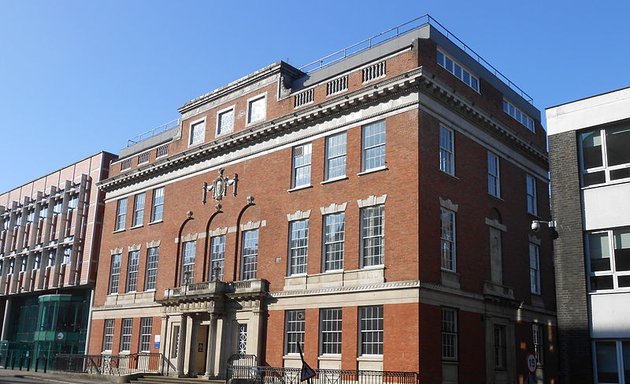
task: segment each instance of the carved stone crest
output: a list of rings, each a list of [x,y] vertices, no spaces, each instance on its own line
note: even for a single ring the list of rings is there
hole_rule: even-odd
[[[207,193],[210,192],[212,193],[212,197],[217,203],[215,207],[218,211],[222,208],[220,203],[223,197],[227,196],[228,187],[232,186],[233,197],[237,195],[238,176],[235,172],[233,179],[224,176],[224,169],[222,168],[218,170],[219,174],[215,180],[211,183],[204,182],[203,189],[202,200],[203,204],[206,204],[207,198]]]

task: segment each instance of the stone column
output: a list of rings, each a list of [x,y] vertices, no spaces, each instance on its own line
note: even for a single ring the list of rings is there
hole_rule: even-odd
[[[216,344],[216,333],[217,319],[217,315],[213,313],[210,313],[210,322],[208,332],[207,344],[206,367],[205,377],[208,379],[213,378],[217,375],[214,369],[215,352]]]
[[[184,377],[184,356],[186,348],[187,323],[189,316],[182,313],[179,331],[178,342],[177,349],[178,347],[177,362],[177,371],[178,377]]]
[[[262,318],[263,312],[259,307],[255,307],[252,312],[252,316],[249,323],[251,327],[251,330],[248,329],[248,338],[247,353],[256,355],[259,359],[262,355],[262,344],[263,323]]]
[[[166,347],[167,343],[168,315],[163,315],[161,318],[160,341],[159,353],[167,358],[171,357],[170,356],[170,351],[168,351]],[[159,369],[162,373],[166,370],[163,364],[163,359],[160,359],[159,365]]]
[[[195,322],[194,316],[188,316],[188,322],[186,336],[188,346],[186,349],[185,361],[186,371],[185,370],[186,376],[192,376],[196,375],[195,364],[197,356],[197,335],[199,327],[199,322]]]

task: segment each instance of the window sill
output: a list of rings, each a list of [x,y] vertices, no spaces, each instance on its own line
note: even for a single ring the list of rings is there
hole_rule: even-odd
[[[301,360],[299,353],[289,353],[291,354],[287,354],[283,355],[283,360]]]
[[[322,354],[324,355],[319,355],[318,358],[319,361],[341,361],[341,354]]]
[[[385,171],[389,169],[387,166],[382,166],[384,167],[380,167],[367,170],[361,172],[357,174],[357,176],[361,176],[365,175],[382,171]]]
[[[440,173],[455,180],[459,181],[461,179],[454,174],[451,174],[447,172],[440,169]]]
[[[113,234],[123,232],[126,230],[125,228],[122,228],[120,229],[115,230],[112,232]]]
[[[161,219],[159,220],[150,222],[148,225],[151,225],[163,223],[163,220]]]
[[[338,181],[347,180],[348,180],[348,177],[346,176],[343,176],[339,177],[333,178],[326,180],[325,180],[319,183],[323,185],[333,183]]]
[[[377,362],[382,362],[383,360],[383,355],[362,355],[358,357],[357,356],[357,361]]]
[[[133,226],[128,229],[133,230],[138,228],[142,228],[143,226],[143,224],[138,224],[140,225]]]
[[[491,195],[493,194],[488,193],[488,196],[493,199],[501,202],[505,202],[505,200],[499,196]]]
[[[308,189],[314,187],[311,184],[307,185],[292,188],[286,191],[290,193],[291,192],[297,191],[305,189]]]

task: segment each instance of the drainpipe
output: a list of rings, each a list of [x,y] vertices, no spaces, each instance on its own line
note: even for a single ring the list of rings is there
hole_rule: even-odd
[[[236,226],[236,239],[235,243],[236,245],[234,255],[234,266],[233,277],[232,281],[237,281],[237,272],[240,270],[238,260],[239,249],[240,225],[242,217],[245,211],[251,206],[255,205],[253,196],[247,196],[247,203],[241,210],[238,216]]]
[[[91,330],[91,328],[92,314],[94,298],[94,288],[92,288],[91,291],[90,296],[89,307],[87,323],[87,330],[85,346],[84,355],[88,355]]]

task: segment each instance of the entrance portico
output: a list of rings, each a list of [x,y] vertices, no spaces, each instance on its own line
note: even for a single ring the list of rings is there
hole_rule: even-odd
[[[194,377],[201,375],[207,378],[224,379],[227,362],[230,356],[237,353],[261,356],[263,346],[259,341],[263,329],[266,310],[264,300],[268,290],[268,283],[264,280],[250,280],[229,283],[219,281],[196,283],[168,289],[160,302],[163,308],[160,351],[169,359],[179,377]]]

